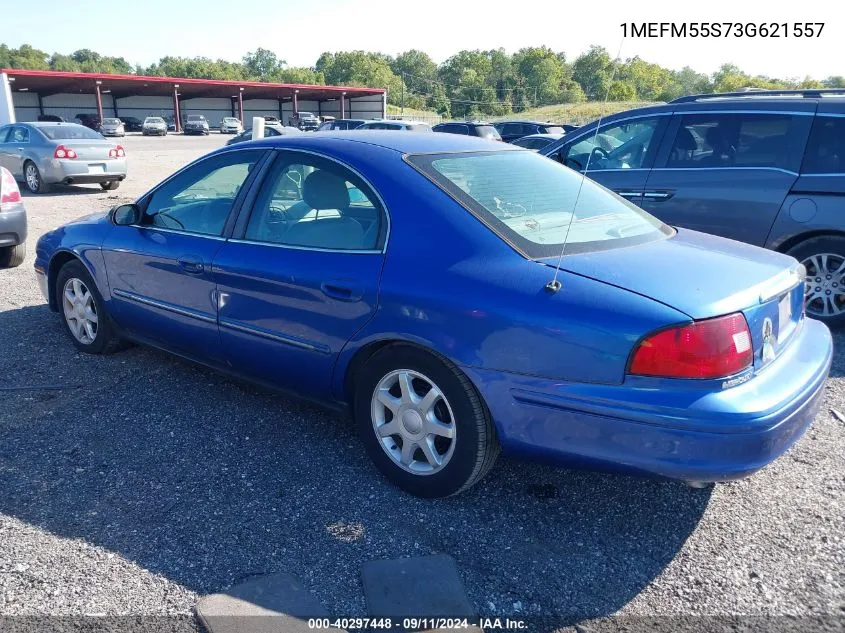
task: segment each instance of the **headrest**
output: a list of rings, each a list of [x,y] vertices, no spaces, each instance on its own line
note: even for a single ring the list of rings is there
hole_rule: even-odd
[[[349,193],[344,179],[328,171],[318,170],[308,175],[304,181],[302,190],[303,200],[308,206],[315,210],[338,209],[346,209],[350,203]]]
[[[720,129],[717,127],[709,127],[706,133],[706,139],[707,143],[712,147],[710,148],[719,149],[724,146],[724,139]]]
[[[681,127],[675,141],[675,149],[684,150],[694,150],[698,149],[697,143],[694,136],[686,127]]]

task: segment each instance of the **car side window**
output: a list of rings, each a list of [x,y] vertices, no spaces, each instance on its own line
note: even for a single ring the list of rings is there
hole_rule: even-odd
[[[12,143],[28,143],[30,139],[29,129],[19,126],[14,126],[12,130],[7,142]]]
[[[743,113],[739,114],[689,114],[682,117],[667,160],[667,167],[703,168],[708,167],[782,167],[789,164],[790,145],[788,138],[792,116],[783,114]]]
[[[840,174],[845,173],[845,118],[817,115],[812,126],[801,170],[805,174]]]
[[[0,126],[0,143],[4,143],[7,141],[7,137],[12,128],[9,124],[4,126]]]
[[[651,149],[654,134],[660,119],[654,118],[629,120],[621,122],[614,122],[599,129],[597,135],[594,130],[587,134],[583,139],[563,148],[560,154],[565,165],[582,172],[585,168],[590,172],[610,169],[630,169],[642,167]]]
[[[306,248],[356,251],[378,249],[382,241],[385,228],[384,211],[371,189],[354,173],[338,164],[322,158],[310,156],[282,159],[276,164],[262,187],[246,229],[245,240]]]
[[[210,157],[169,180],[153,193],[145,209],[142,225],[151,226],[204,235],[220,236],[240,190],[252,170],[264,154],[264,150],[246,150],[223,153]]]

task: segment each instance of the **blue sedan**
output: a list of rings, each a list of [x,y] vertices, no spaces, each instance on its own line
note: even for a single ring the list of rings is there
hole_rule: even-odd
[[[350,411],[373,463],[395,484],[419,496],[438,497],[459,493],[482,479],[500,453],[681,480],[696,485],[746,477],[776,459],[806,431],[818,411],[832,356],[832,339],[825,324],[805,318],[803,269],[792,257],[718,237],[671,227],[581,175],[534,152],[498,142],[455,135],[356,130],[258,140],[223,148],[192,162],[132,203],[66,224],[39,238],[35,268],[45,297],[79,350],[92,353],[113,352],[126,340],[148,344],[218,369]]]

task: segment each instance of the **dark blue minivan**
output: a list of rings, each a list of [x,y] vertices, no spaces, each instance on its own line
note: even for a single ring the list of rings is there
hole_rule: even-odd
[[[787,253],[806,267],[806,313],[833,326],[845,326],[845,90],[833,90],[760,91],[686,96],[668,103],[618,113],[587,125],[540,150],[542,154],[578,170],[671,225],[706,232]]]

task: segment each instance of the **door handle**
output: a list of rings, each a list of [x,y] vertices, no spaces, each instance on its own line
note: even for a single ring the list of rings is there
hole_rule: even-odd
[[[643,194],[645,198],[650,200],[661,201],[669,199],[674,195],[674,192],[662,191],[648,191]]]
[[[193,259],[185,258],[179,258],[178,263],[181,269],[191,274],[201,274],[204,270],[203,264],[199,261]]]
[[[328,282],[323,282],[320,287],[321,291],[327,296],[342,301],[359,301],[363,293],[361,289],[355,285],[344,281],[330,281]]]

